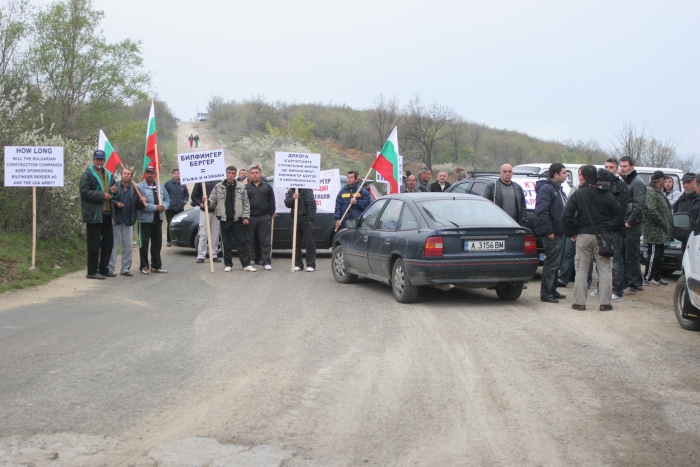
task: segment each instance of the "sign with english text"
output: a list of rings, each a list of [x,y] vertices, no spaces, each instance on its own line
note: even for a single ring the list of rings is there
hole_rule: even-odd
[[[5,146],[4,151],[4,187],[64,187],[64,147],[56,147],[11,146]]]

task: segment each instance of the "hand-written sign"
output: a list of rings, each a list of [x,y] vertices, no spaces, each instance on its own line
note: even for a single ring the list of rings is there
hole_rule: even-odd
[[[341,188],[339,169],[324,170],[320,172],[320,184],[318,188],[313,188],[314,196],[317,208],[317,213],[334,213],[336,198]],[[285,213],[290,212],[290,208],[287,208],[284,202],[289,187],[278,185],[276,178],[274,184],[276,207],[276,213]]]
[[[6,146],[4,150],[4,186],[24,187],[62,187],[64,183],[64,147],[38,147]]]
[[[320,183],[321,154],[280,152],[275,153],[275,185],[293,188],[318,188]]]
[[[536,184],[539,179],[538,178],[522,179],[515,179],[514,177],[513,181],[519,184],[523,189],[525,195],[526,205],[527,209],[535,209],[537,195],[536,190]],[[568,195],[570,187],[566,181],[562,185],[564,193]]]
[[[178,165],[182,184],[204,182],[212,180],[221,180],[226,178],[226,167],[223,149],[178,154]]]

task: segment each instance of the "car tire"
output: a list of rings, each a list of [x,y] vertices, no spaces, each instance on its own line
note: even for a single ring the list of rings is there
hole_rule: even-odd
[[[495,289],[498,296],[501,300],[513,301],[517,299],[521,296],[523,289],[523,283],[509,283],[505,284],[499,284]]]
[[[674,309],[677,320],[683,329],[691,331],[700,331],[700,320],[688,320],[683,317],[683,309],[682,311],[683,304],[686,300],[687,287],[686,286],[686,277],[684,273],[678,278],[674,292]],[[700,314],[700,310],[694,307],[690,303],[686,303],[686,305],[691,307]]]
[[[357,275],[349,273],[347,270],[343,248],[340,244],[333,249],[332,258],[332,264],[331,262],[333,276],[336,282],[346,284],[355,282],[358,278]]]
[[[394,298],[400,303],[411,303],[416,301],[418,294],[420,288],[412,284],[406,270],[403,260],[400,258],[394,262],[392,269],[392,276],[391,285]]]

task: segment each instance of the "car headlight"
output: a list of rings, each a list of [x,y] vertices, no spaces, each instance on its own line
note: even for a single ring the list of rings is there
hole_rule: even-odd
[[[172,219],[171,224],[180,222],[186,217],[187,213],[185,212],[175,215]]]

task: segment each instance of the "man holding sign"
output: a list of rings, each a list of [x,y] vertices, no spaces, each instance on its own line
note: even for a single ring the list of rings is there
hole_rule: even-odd
[[[293,188],[288,190],[287,194],[284,201],[285,206],[291,209],[292,218],[294,218],[295,199],[297,200],[298,208],[296,230],[295,260],[294,271],[301,271],[304,267],[302,255],[302,235],[306,242],[307,263],[306,272],[314,272],[316,267],[315,261],[316,257],[316,251],[314,235],[314,225],[316,210],[316,203],[312,189],[299,189],[297,193]],[[293,237],[295,226],[290,221],[290,229]]]

